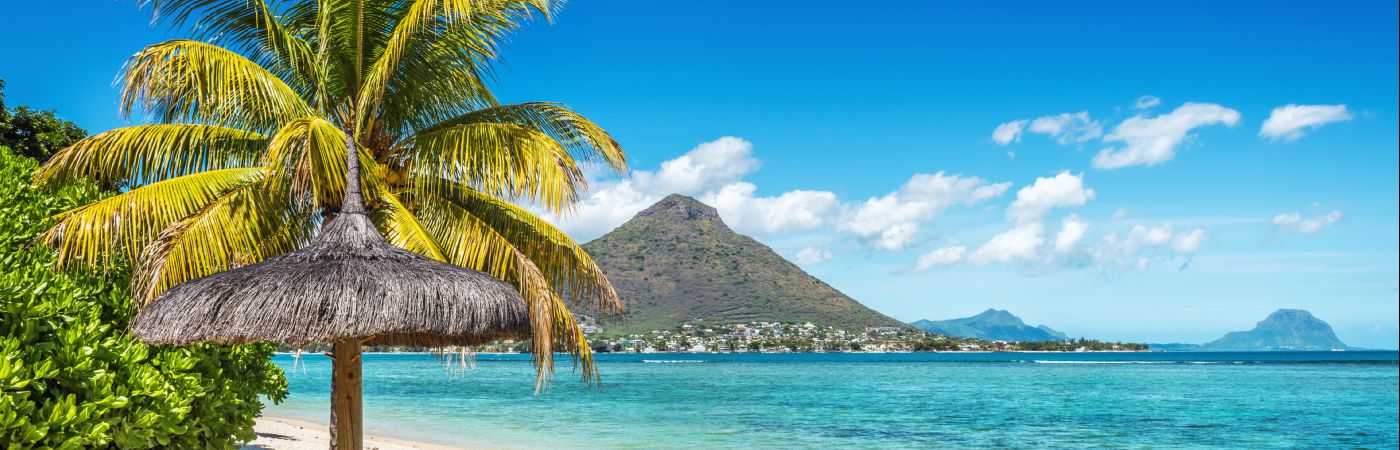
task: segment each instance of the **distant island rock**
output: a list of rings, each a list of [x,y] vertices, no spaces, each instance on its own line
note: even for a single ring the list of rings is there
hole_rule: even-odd
[[[697,322],[716,325],[756,322],[807,323],[859,332],[871,327],[907,328],[903,323],[868,308],[799,268],[765,245],[729,229],[714,208],[687,196],[673,194],[644,210],[623,225],[583,246],[613,283],[626,307],[626,322],[605,325],[602,333],[612,335],[659,330],[673,330]]]
[[[993,341],[1036,342],[1059,341],[1068,339],[1065,334],[1043,325],[1033,327],[1023,322],[1020,318],[1005,310],[989,309],[981,313],[971,317],[938,321],[925,320],[913,321],[910,325],[928,332],[964,338],[972,338]]]
[[[1294,309],[1281,309],[1272,313],[1262,321],[1258,322],[1253,330],[1230,332],[1221,338],[1202,345],[1202,349],[1213,351],[1313,351],[1344,350],[1349,348],[1338,339],[1330,325],[1314,316],[1309,311]]]
[[[1330,325],[1314,316],[1308,311],[1296,309],[1281,309],[1272,313],[1251,330],[1230,332],[1221,338],[1201,345],[1181,344],[1153,344],[1149,347],[1154,350],[1171,351],[1325,351],[1346,350],[1350,348],[1338,339]]]

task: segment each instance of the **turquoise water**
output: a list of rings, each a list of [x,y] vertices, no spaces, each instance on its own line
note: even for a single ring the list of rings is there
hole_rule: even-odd
[[[587,388],[563,364],[551,390],[533,394],[533,368],[523,355],[478,355],[475,368],[455,375],[429,354],[365,354],[364,418],[368,433],[441,443],[498,448],[848,447],[853,448],[1074,447],[1217,447],[1262,448],[1293,447],[1396,448],[1399,437],[1397,352],[1332,352],[1324,353],[1094,353],[740,354],[718,355],[688,354],[600,355],[604,387]],[[279,355],[274,360],[288,372],[291,396],[284,404],[268,407],[266,414],[325,423],[328,412],[330,360],[322,355],[304,356],[294,369],[291,356]]]

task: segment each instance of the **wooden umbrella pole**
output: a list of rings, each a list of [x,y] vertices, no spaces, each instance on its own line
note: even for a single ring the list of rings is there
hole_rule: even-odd
[[[361,344],[356,338],[334,342],[332,351],[333,369],[330,427],[331,448],[337,450],[361,450],[363,445],[362,409],[361,392],[362,385],[361,370]]]
[[[330,424],[331,448],[335,450],[361,450],[363,446],[362,411],[361,347],[360,341],[355,339],[347,339],[333,343],[332,403]],[[341,214],[364,213],[363,202],[360,191],[358,157],[352,131],[346,130],[346,182]]]

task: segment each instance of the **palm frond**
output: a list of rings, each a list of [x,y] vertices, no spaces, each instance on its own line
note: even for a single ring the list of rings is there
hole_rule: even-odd
[[[312,92],[320,84],[313,50],[309,42],[296,32],[298,26],[297,19],[305,19],[294,13],[305,13],[305,8],[288,8],[289,15],[274,10],[274,6],[263,0],[151,0],[154,17],[175,29],[188,29],[200,39],[219,44],[229,49],[248,56],[260,65],[274,72],[306,98],[311,98]],[[315,2],[301,2],[313,7]]]
[[[391,144],[411,134],[413,130],[421,129],[463,112],[499,104],[486,83],[495,77],[490,63],[497,57],[497,46],[514,24],[500,24],[498,20],[480,14],[472,16],[471,23],[434,31],[430,38],[412,39],[397,67],[389,78],[379,106],[374,112],[374,124],[371,131],[385,135]]]
[[[262,164],[270,169],[274,176],[287,178],[291,182],[291,195],[324,208],[339,208],[343,197],[345,185],[345,133],[327,120],[315,117],[304,117],[288,121],[272,138]],[[361,185],[367,192],[374,192],[384,184],[377,170],[361,170]],[[370,149],[363,146],[358,146],[361,167],[372,168],[377,167]]]
[[[532,354],[538,370],[537,388],[543,388],[553,371],[553,352],[564,351],[574,354],[574,361],[585,379],[597,376],[596,368],[585,337],[576,320],[565,304],[553,290],[550,281],[528,256],[488,224],[465,210],[439,197],[419,196],[414,199],[416,210],[426,228],[436,239],[450,263],[484,272],[515,285],[520,291],[526,303],[532,325]]]
[[[284,185],[281,190],[265,181],[246,184],[225,193],[194,213],[164,228],[143,250],[138,267],[133,277],[133,292],[141,304],[147,303],[165,291],[181,283],[262,260],[290,247],[267,245],[267,240],[294,236],[299,231],[285,229],[304,225],[295,221],[300,215],[288,205]]]
[[[302,97],[276,74],[235,52],[212,44],[189,40],[173,40],[146,47],[128,60],[123,76],[123,89],[120,109],[125,116],[138,109],[165,123],[202,123],[265,133],[274,130],[287,120],[314,115],[312,109]]]
[[[324,0],[317,4],[320,25],[318,30],[319,60],[328,84],[341,87],[342,91],[332,91],[329,96],[337,104],[327,105],[327,109],[345,106],[354,107],[354,99],[358,97],[366,74],[375,58],[384,48],[394,27],[406,10],[405,2],[401,0]]]
[[[35,174],[35,184],[65,182],[81,178],[90,178],[98,181],[137,186],[209,170],[255,166],[268,144],[268,137],[257,133],[211,125],[189,124],[154,124],[119,128],[85,138],[53,155]]]
[[[482,109],[444,120],[423,130],[420,134],[427,135],[442,130],[469,124],[490,123],[511,124],[541,131],[569,150],[576,160],[600,162],[618,174],[625,174],[628,169],[625,155],[619,143],[598,125],[562,104],[543,102],[528,102],[519,104],[501,105]]]
[[[537,130],[513,124],[493,123],[472,123],[443,129],[420,135],[397,155],[408,162],[409,179],[416,180],[414,186],[430,188],[441,180],[461,184],[496,197],[528,199],[539,203],[554,212],[564,211],[576,201],[587,183],[581,169],[567,150],[551,137]]]
[[[432,184],[431,192],[473,216],[493,229],[539,267],[555,292],[568,295],[574,304],[586,304],[603,313],[623,313],[623,305],[616,291],[601,269],[586,251],[564,232],[531,212],[507,202],[458,184],[443,182]]]
[[[385,238],[390,243],[401,248],[418,253],[438,261],[447,261],[445,257],[432,237],[424,226],[393,192],[381,191],[378,196],[381,206],[372,212],[371,218]]]
[[[328,221],[328,216],[322,214],[319,210],[309,209],[298,213],[292,213],[283,226],[264,238],[259,245],[258,250],[250,259],[250,263],[297,250],[311,243],[324,222]]]
[[[515,2],[497,2],[473,0],[416,0],[411,3],[396,23],[383,49],[365,75],[356,110],[362,129],[373,129],[389,87],[405,58],[422,57],[425,49],[432,49],[432,43],[448,36],[467,53],[452,56],[466,56],[466,61],[456,58],[441,58],[432,62],[439,64],[467,64],[475,66],[481,64],[471,50],[493,55],[497,41],[505,32],[493,33],[494,30],[515,28],[516,24],[513,20],[520,10]],[[440,93],[429,97],[445,97],[451,93]],[[487,24],[499,24],[504,26],[488,28]]]
[[[40,240],[55,248],[58,254],[58,263],[61,267],[77,262],[91,266],[104,265],[116,260],[118,256],[136,260],[145,246],[155,238],[158,233],[177,221],[183,220],[231,191],[264,179],[265,171],[260,168],[230,168],[197,173],[150,184],[58,214],[56,224],[40,236]]]

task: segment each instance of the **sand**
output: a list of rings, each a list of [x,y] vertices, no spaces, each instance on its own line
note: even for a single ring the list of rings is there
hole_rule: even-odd
[[[251,450],[323,450],[329,448],[329,432],[326,426],[309,422],[273,417],[256,418],[255,431],[258,438],[243,445],[240,449]],[[373,436],[365,436],[365,449],[392,450],[426,449],[433,450],[450,449],[454,447]]]

